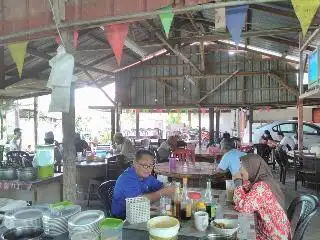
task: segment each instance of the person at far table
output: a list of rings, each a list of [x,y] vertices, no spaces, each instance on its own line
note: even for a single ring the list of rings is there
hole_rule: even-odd
[[[175,187],[164,187],[162,183],[152,176],[151,175],[154,165],[154,156],[150,151],[142,149],[136,152],[135,158],[133,162],[133,166],[125,170],[119,177],[116,182],[113,195],[112,202],[112,207],[111,211],[113,216],[124,219],[126,216],[126,205],[125,198],[131,198],[141,196],[148,198],[151,202],[158,201],[162,195],[170,197],[175,191]]]
[[[265,130],[263,134],[260,139],[260,143],[264,144],[268,144],[268,141],[274,141],[271,135],[269,130]]]
[[[60,151],[58,142],[54,139],[54,133],[51,131],[47,132],[46,131],[44,139],[45,145],[54,145],[54,154],[55,164],[60,165],[61,165],[62,159],[62,155]]]
[[[22,137],[21,129],[19,128],[15,128],[14,131],[14,136],[13,138],[10,142],[10,151],[21,151],[22,143],[22,139],[21,135]]]
[[[280,142],[279,143],[278,147],[285,151],[286,152],[293,150],[294,150],[295,144],[294,139],[290,136],[285,136],[283,132],[278,132],[278,138]]]
[[[169,161],[168,160],[169,155],[170,157],[171,151],[173,151],[177,148],[177,144],[178,138],[177,136],[170,136],[166,141],[162,142],[160,146],[157,150],[159,155],[160,161],[161,162]]]
[[[256,214],[257,220],[257,236],[256,240],[283,240],[281,239],[291,240],[291,226],[283,207],[284,207],[284,196],[277,182],[273,177],[271,170],[265,161],[259,156],[255,154],[248,154],[248,155],[241,157],[241,173],[243,185],[236,188],[234,192],[234,198],[235,210],[244,213],[249,213]]]
[[[76,133],[75,138],[75,146],[77,154],[79,152],[81,152],[82,153],[89,148],[89,146],[87,142],[85,140],[81,139],[81,137],[80,133]]]
[[[241,157],[247,154],[234,148],[234,142],[230,139],[225,139],[221,141],[220,146],[221,152],[223,155],[221,160],[218,166],[217,172],[227,172],[229,171],[232,175],[232,179],[235,180],[240,178],[240,157]]]
[[[125,138],[120,132],[116,132],[113,138],[116,145],[115,147],[116,147],[115,153],[117,153],[121,154],[125,156],[125,162],[128,163],[133,161],[135,154],[135,148],[129,139]]]

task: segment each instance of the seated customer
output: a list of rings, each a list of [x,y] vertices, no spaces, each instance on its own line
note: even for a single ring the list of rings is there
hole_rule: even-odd
[[[163,162],[168,161],[168,157],[169,157],[171,152],[177,147],[177,142],[178,138],[175,136],[170,136],[166,141],[162,142],[160,146],[157,150],[158,150],[159,158],[160,158],[160,162]]]
[[[129,139],[125,138],[120,132],[116,132],[113,138],[116,145],[116,153],[119,153],[125,156],[125,161],[126,163],[131,162],[133,161],[135,152],[135,148]]]
[[[291,225],[283,208],[284,204],[284,196],[279,186],[272,175],[271,170],[262,158],[254,154],[249,154],[241,158],[241,174],[243,182],[242,186],[236,188],[234,192],[234,202],[236,210],[243,213],[258,213],[257,220],[257,239],[260,240],[283,240],[281,239],[291,240]]]
[[[287,152],[293,150],[294,150],[295,144],[294,140],[293,138],[289,136],[285,136],[283,132],[278,132],[278,138],[280,142],[278,146],[278,147]]]
[[[112,215],[123,219],[126,217],[126,205],[125,198],[131,198],[141,196],[148,198],[151,202],[160,200],[161,195],[170,196],[174,193],[175,189],[174,187],[163,187],[163,184],[156,179],[155,177],[151,176],[154,164],[154,156],[150,151],[146,150],[139,150],[136,154],[135,159],[133,162],[133,166],[129,168],[119,176],[116,183],[113,195],[112,204]]]
[[[241,157],[247,154],[234,148],[234,142],[230,139],[225,139],[221,141],[220,146],[221,152],[223,156],[218,166],[218,172],[225,172],[229,171],[232,175],[233,180],[234,179],[238,179],[240,175],[240,157]]]

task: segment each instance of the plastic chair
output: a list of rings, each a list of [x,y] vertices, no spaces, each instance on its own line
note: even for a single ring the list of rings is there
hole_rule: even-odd
[[[10,151],[6,154],[7,158],[7,165],[11,167],[20,168],[29,167],[33,167],[32,162],[33,160],[27,152],[21,151]]]
[[[318,193],[319,191],[320,177],[320,166],[319,159],[317,159],[316,155],[311,153],[296,153],[294,158],[295,176],[295,190],[297,190],[297,184],[299,180],[303,183],[308,182],[316,185],[316,189]]]
[[[292,240],[302,240],[306,229],[314,215],[315,215],[319,206],[319,200],[316,196],[308,194],[309,195],[304,195],[296,198],[292,201],[287,211],[287,215],[292,227],[293,236]]]
[[[188,160],[190,157],[194,163],[195,161],[195,152],[191,150],[187,149],[177,149],[172,153],[173,155],[173,157],[178,157],[180,161],[181,160]]]
[[[106,207],[106,213],[108,216],[112,216],[111,211],[112,203],[112,199],[115,186],[116,182],[115,180],[111,180],[104,182],[99,186],[98,191],[99,196],[101,200]]]

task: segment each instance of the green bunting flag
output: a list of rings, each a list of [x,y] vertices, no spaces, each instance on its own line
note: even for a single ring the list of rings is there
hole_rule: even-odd
[[[164,30],[166,34],[167,39],[168,38],[172,22],[174,17],[174,13],[172,11],[173,9],[171,5],[160,9],[161,10],[170,10],[170,12],[161,14],[159,14],[160,19]]]

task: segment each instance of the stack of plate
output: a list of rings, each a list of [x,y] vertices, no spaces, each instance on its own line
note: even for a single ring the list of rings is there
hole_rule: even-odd
[[[78,232],[91,232],[95,233],[100,234],[100,231],[99,224],[104,218],[104,213],[103,211],[95,210],[89,210],[80,213],[76,215],[69,219],[68,223],[69,235],[71,236]]]
[[[61,210],[57,211],[47,210],[43,215],[43,219],[42,217],[43,223],[43,227],[46,235],[54,237],[68,232],[68,220],[73,216],[81,212],[81,206],[77,205],[70,205],[72,206],[68,206]]]
[[[41,208],[31,207],[25,207],[23,208],[22,208],[6,212],[4,220],[4,225],[9,229],[21,227],[29,227],[42,228],[42,219],[43,213],[42,215],[43,210]]]

